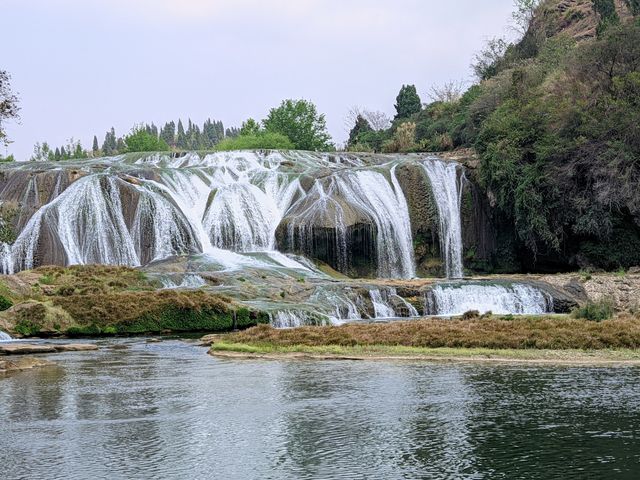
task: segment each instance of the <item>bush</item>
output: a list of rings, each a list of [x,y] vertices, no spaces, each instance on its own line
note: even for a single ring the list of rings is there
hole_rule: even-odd
[[[580,319],[584,319],[598,322],[607,320],[613,317],[614,313],[613,303],[609,300],[603,300],[596,302],[589,302],[585,305],[576,309],[572,313],[572,317]]]
[[[216,150],[221,151],[246,150],[264,149],[283,150],[293,149],[294,145],[288,137],[279,133],[267,132],[262,131],[254,134],[243,135],[233,138],[227,138],[222,141],[216,146]]]
[[[4,311],[12,307],[13,306],[13,302],[9,299],[1,295],[0,296],[0,311]]]

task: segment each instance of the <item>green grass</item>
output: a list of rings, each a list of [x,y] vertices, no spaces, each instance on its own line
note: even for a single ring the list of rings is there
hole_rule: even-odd
[[[315,346],[301,345],[281,346],[270,344],[254,344],[232,343],[222,341],[211,345],[211,352],[231,352],[254,355],[282,355],[301,354],[313,356],[326,356],[362,358],[409,358],[422,357],[427,358],[456,359],[460,358],[477,359],[537,360],[582,361],[597,360],[606,361],[617,361],[640,360],[640,350],[624,349],[582,350],[558,350],[512,349],[465,348],[429,348],[381,345],[355,346],[341,346],[337,345]]]

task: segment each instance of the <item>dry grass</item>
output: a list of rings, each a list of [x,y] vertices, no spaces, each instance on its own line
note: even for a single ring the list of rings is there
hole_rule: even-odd
[[[150,314],[157,314],[170,309],[178,312],[197,311],[204,311],[216,313],[228,313],[232,302],[229,298],[200,291],[158,290],[156,291],[131,291],[62,296],[53,297],[53,304],[62,308],[77,322],[81,324],[94,323],[98,325],[107,325],[131,322]]]
[[[279,347],[305,346],[309,347],[332,346],[352,347],[357,346],[397,346],[426,348],[538,349],[558,350],[573,349],[587,350],[610,349],[640,349],[640,320],[631,316],[623,316],[601,322],[595,322],[561,316],[517,317],[512,319],[486,318],[471,320],[430,319],[382,324],[349,324],[341,326],[319,327],[307,327],[285,330],[274,329],[264,324],[242,332],[234,333],[225,338],[224,343]]]

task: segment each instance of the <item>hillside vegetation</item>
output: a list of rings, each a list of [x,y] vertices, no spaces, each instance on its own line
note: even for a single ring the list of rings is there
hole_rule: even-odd
[[[474,146],[479,156],[478,180],[493,207],[497,207],[499,221],[513,232],[520,258],[532,265],[543,263],[556,269],[576,266],[616,269],[640,264],[640,22],[640,3],[636,0],[548,0],[535,7],[535,2],[520,1],[516,3],[533,8],[521,40],[511,45],[495,39],[478,55],[474,67],[480,81],[459,96],[452,86],[436,92],[439,99],[406,115],[399,110],[392,127],[388,131],[372,132],[362,120],[354,128],[351,144],[355,149],[420,150],[438,151]]]

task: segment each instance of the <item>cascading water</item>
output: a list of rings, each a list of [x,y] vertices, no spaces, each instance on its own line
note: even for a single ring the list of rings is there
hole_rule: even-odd
[[[461,315],[468,311],[476,310],[482,313],[491,312],[495,314],[541,314],[551,312],[552,300],[546,293],[530,285],[517,283],[500,285],[500,284],[457,284],[449,284],[437,285],[425,294],[425,315]]]
[[[423,166],[429,179],[439,215],[439,237],[447,278],[460,278],[464,277],[462,255],[463,251],[462,240],[461,201],[464,173],[458,175],[459,164],[452,162],[447,162],[434,158],[429,158],[423,162]]]
[[[0,331],[0,342],[6,342],[11,341],[13,340],[11,336],[6,333],[2,331]]]

